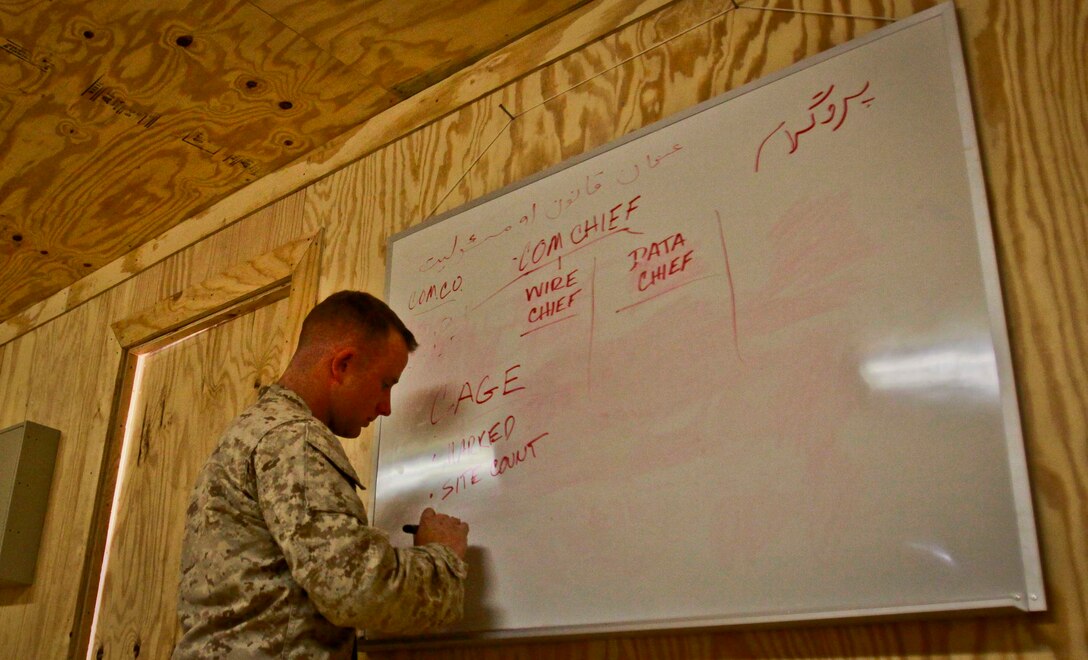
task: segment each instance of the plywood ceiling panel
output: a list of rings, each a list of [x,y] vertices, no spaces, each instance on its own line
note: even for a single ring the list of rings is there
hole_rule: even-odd
[[[376,83],[404,95],[410,95],[463,67],[543,24],[585,4],[591,0],[463,0],[456,2],[436,2],[432,0],[379,0],[360,4],[355,11],[345,14],[337,8],[344,4],[336,0],[252,0],[259,6],[343,62],[362,72],[374,72]]]
[[[152,4],[141,0],[19,0],[0,3],[0,321],[121,256],[221,198],[301,156],[370,117],[588,1],[584,0],[473,0],[464,2],[289,0],[158,0]]]

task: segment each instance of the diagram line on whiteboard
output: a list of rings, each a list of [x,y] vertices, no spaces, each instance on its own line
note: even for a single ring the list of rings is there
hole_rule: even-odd
[[[725,236],[724,228],[720,212],[716,208],[714,211],[717,221],[724,259],[725,270],[730,294],[731,314],[734,347],[738,358],[743,364],[744,360],[740,350],[737,316],[736,294]]]
[[[596,290],[597,260],[595,255],[592,260],[592,268],[590,278],[590,331],[588,341],[586,367],[586,379],[588,391],[593,392],[592,364],[593,358],[593,346],[595,337],[596,315]]]

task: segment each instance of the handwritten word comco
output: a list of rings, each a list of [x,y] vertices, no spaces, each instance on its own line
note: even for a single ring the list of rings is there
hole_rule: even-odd
[[[577,277],[579,270],[575,268],[564,275],[555,276],[525,288],[526,301],[532,303],[535,299],[537,303],[530,307],[527,320],[531,324],[544,320],[571,309],[577,296],[582,292]],[[545,296],[552,296],[545,300],[539,300]],[[552,295],[558,293],[558,298]]]
[[[439,283],[433,283],[419,290],[413,291],[408,302],[408,306],[410,310],[414,310],[436,300],[444,301],[451,295],[461,290],[463,284],[463,280],[462,276],[458,275],[451,280],[446,280]]]
[[[674,275],[683,272],[693,262],[693,250],[680,251],[687,245],[682,233],[678,232],[673,235],[662,240],[635,249],[628,253],[632,261],[629,273],[641,267],[637,281],[638,291],[644,291]],[[667,261],[658,264],[651,267],[650,262],[670,255],[676,255]]]
[[[639,208],[637,203],[642,195],[636,195],[627,201],[616,204],[605,211],[593,215],[571,226],[565,231],[556,232],[549,236],[526,243],[519,258],[514,258],[518,263],[518,271],[524,273],[554,255],[561,256],[568,247],[576,246],[587,240],[622,231],[629,231],[625,224],[630,222],[632,214]]]
[[[522,365],[516,364],[505,370],[501,385],[487,386],[492,376],[484,375],[473,387],[473,381],[464,381],[457,399],[451,403],[446,404],[447,390],[445,386],[435,394],[432,400],[430,419],[432,425],[437,425],[446,415],[457,415],[461,408],[463,402],[479,405],[485,404],[497,395],[501,398],[527,388],[522,385],[517,385],[519,378],[515,373]]]

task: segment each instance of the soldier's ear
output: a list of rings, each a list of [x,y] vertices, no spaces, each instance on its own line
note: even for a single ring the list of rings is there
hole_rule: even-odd
[[[352,361],[358,359],[357,350],[353,347],[344,347],[334,352],[329,366],[329,375],[332,381],[338,384],[342,384],[346,376],[349,367]]]

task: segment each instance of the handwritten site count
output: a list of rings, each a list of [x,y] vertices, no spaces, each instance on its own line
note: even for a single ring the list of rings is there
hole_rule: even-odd
[[[797,127],[786,128],[787,122],[782,120],[763,140],[756,151],[754,171],[759,173],[764,149],[771,145],[771,139],[780,134],[786,138],[786,145],[780,140],[776,141],[782,150],[788,146],[787,156],[796,153],[801,143],[801,137],[820,126],[829,126],[832,132],[838,131],[843,125],[849,114],[851,103],[860,104],[865,108],[869,108],[876,97],[859,98],[868,94],[870,82],[866,81],[859,91],[842,97],[834,95],[836,87],[833,83],[825,90],[817,93],[811,97],[812,102],[808,107],[808,118]]]
[[[510,470],[538,457],[538,443],[548,436],[548,432],[539,433],[521,444],[515,442],[516,415],[499,414],[500,418],[491,423],[480,426],[478,431],[462,435],[458,440],[448,441],[442,451],[432,454],[432,461],[454,467],[460,471],[444,480],[437,491],[441,500],[465,491],[488,478],[499,478]],[[462,405],[478,407],[526,390],[527,386],[519,382],[520,364],[515,364],[504,370],[501,383],[487,374],[478,379],[465,380],[456,401],[449,401],[447,390],[443,388],[433,396],[430,414],[431,425],[437,425],[448,417],[457,416],[462,410]],[[500,447],[497,457],[494,451],[486,453],[492,460],[473,460],[480,451]],[[466,467],[460,468],[464,461],[470,461]]]

